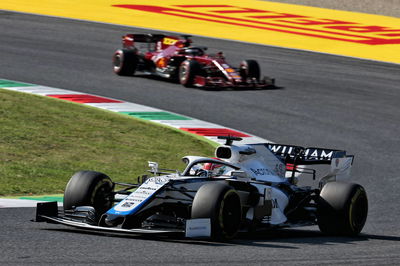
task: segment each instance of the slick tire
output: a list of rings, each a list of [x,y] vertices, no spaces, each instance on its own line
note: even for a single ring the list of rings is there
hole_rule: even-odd
[[[131,49],[119,49],[117,50],[116,50],[113,56],[113,70],[117,75],[124,76],[133,76],[136,70],[138,59],[135,51]]]
[[[179,74],[178,76],[180,84],[181,84],[186,87],[193,87],[194,85],[195,80],[195,76],[200,74],[202,70],[201,65],[197,61],[191,60],[186,60],[181,63],[181,64],[179,68]]]
[[[249,79],[254,79],[257,81],[259,81],[260,77],[260,68],[258,62],[255,60],[245,60],[241,62],[239,69],[240,74],[243,80],[245,81]]]
[[[318,201],[317,210],[317,219],[318,225],[321,231],[322,232],[329,235],[336,235],[355,236],[360,233],[366,221],[368,210],[368,202],[366,193],[363,187],[357,184],[340,182],[329,182],[323,187]]]
[[[106,175],[102,173],[93,171],[81,171],[74,174],[69,181],[64,192],[64,203],[63,201],[64,210],[69,210],[79,206],[91,206],[95,209],[97,216],[102,214],[112,207],[113,201],[113,195],[112,193],[114,185],[110,178]]]
[[[211,237],[214,239],[224,240],[231,239],[236,235],[240,227],[242,220],[242,209],[239,194],[231,187],[224,183],[212,182],[213,183],[208,183],[200,187],[195,196],[192,207],[191,214],[192,219],[199,218],[209,218],[211,223]]]

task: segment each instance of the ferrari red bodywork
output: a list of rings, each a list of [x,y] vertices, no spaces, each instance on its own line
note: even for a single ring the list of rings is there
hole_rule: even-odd
[[[116,51],[113,58],[114,70],[115,74],[128,76],[138,72],[150,74],[178,81],[183,85],[187,87],[204,87],[263,88],[274,86],[274,79],[265,77],[260,80],[260,69],[256,60],[244,60],[237,69],[227,63],[222,52],[212,55],[206,53],[207,48],[200,46],[192,46],[192,40],[187,36],[170,36],[159,34],[128,34],[122,37],[123,48]]]

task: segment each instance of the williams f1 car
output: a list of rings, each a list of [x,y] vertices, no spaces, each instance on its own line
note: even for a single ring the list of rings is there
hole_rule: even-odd
[[[181,233],[188,237],[203,237],[217,239],[231,239],[239,232],[253,231],[279,228],[318,225],[322,232],[331,235],[343,235],[354,236],[360,233],[366,221],[368,209],[367,194],[361,185],[347,182],[354,157],[341,150],[313,148],[265,143],[236,145],[237,137],[221,137],[227,140],[225,144],[217,147],[214,158],[187,156],[183,158],[186,166],[183,172],[161,169],[156,162],[149,162],[152,174],[143,176],[139,184],[130,184],[114,182],[105,174],[93,171],[81,171],[72,176],[65,189],[63,211],[59,211],[56,202],[38,203],[36,215],[36,220],[62,224],[88,230],[138,234],[151,233],[155,234],[172,233]],[[313,187],[297,185],[300,178],[309,175],[316,179],[316,169],[309,169],[310,165],[326,165],[327,171],[325,175],[318,176],[319,183]]]
[[[189,36],[176,37],[159,34],[128,34],[122,37],[123,48],[115,51],[113,59],[114,72],[119,75],[126,76],[134,75],[137,72],[153,75],[179,82],[186,87],[215,87],[222,88],[226,87],[235,88],[262,88],[273,87],[275,81],[269,77],[260,78],[260,68],[258,62],[254,60],[243,60],[238,68],[234,68],[227,63],[222,52],[212,55],[206,54],[207,47],[197,46],[192,46],[192,42]]]

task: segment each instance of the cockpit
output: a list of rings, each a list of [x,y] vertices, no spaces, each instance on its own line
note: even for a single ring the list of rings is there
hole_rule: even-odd
[[[190,161],[187,167],[183,173],[184,176],[189,176],[206,177],[210,178],[222,176],[226,177],[230,176],[232,171],[235,171],[240,169],[239,167],[235,166],[224,161],[218,159],[206,158],[198,158]]]
[[[183,48],[181,52],[188,55],[195,56],[201,56],[205,55],[205,51],[207,50],[207,47],[194,46],[190,46],[190,47]]]

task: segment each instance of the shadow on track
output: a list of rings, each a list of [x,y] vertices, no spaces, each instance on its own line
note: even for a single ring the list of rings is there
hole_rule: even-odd
[[[272,85],[265,88],[245,87],[240,88],[228,87],[196,87],[184,88],[187,89],[201,90],[208,91],[253,91],[274,90],[280,90],[285,88],[274,85]],[[136,74],[133,76],[127,78],[140,78],[153,80],[181,86],[184,87],[177,81],[153,75],[145,74]]]
[[[215,246],[245,246],[264,247],[288,249],[299,249],[298,244],[319,245],[352,244],[365,241],[373,240],[396,241],[396,242],[400,241],[400,237],[394,236],[375,235],[367,234],[361,234],[356,237],[334,236],[327,236],[316,230],[302,230],[290,229],[272,230],[253,233],[239,233],[235,239],[227,241],[218,241],[203,239],[191,239],[183,237],[181,234],[173,233],[166,235],[143,235],[137,234],[113,233],[92,231],[70,228],[42,228],[41,230],[62,232],[78,234],[94,235],[102,237],[107,237],[144,240],[186,244],[194,245]]]

